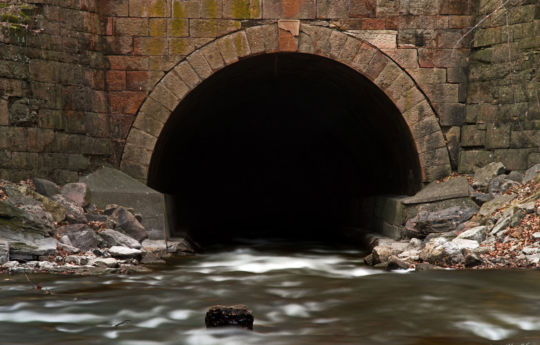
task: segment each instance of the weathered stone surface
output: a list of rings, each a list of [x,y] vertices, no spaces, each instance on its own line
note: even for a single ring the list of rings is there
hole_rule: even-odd
[[[526,184],[535,179],[540,173],[540,164],[537,164],[528,169],[526,171],[523,178],[523,184]]]
[[[123,207],[119,207],[114,211],[113,215],[117,220],[120,227],[127,234],[139,242],[142,241],[148,237],[148,235],[144,227],[136,218],[133,214]]]
[[[488,192],[492,195],[500,194],[504,193],[509,189],[512,187],[516,187],[520,185],[518,182],[508,179],[508,175],[503,174],[496,177],[492,179],[489,183],[488,188]]]
[[[68,183],[62,187],[61,192],[64,197],[69,200],[73,202],[80,207],[85,207],[89,205],[91,198],[90,191],[88,187],[85,183]]]
[[[66,213],[66,219],[71,223],[85,223],[88,221],[85,215],[83,208],[78,206],[72,201],[67,199],[63,195],[59,194],[52,197],[53,201],[65,207]]]
[[[92,196],[91,201],[99,208],[104,208],[109,204],[116,204],[135,209],[142,214],[143,218],[142,224],[147,231],[150,239],[162,239],[166,230],[165,211],[165,206],[163,194],[152,189],[120,171],[115,169],[104,167],[80,179],[80,181],[87,184]]]
[[[469,185],[465,177],[459,177],[457,178],[449,179],[448,181],[440,183],[434,182],[431,183],[415,195],[409,198],[403,200],[403,204],[417,204],[464,197],[469,197]]]
[[[476,170],[474,177],[473,187],[481,191],[486,192],[488,189],[489,182],[495,177],[504,173],[506,169],[504,165],[500,162],[494,162],[488,164],[485,166]]]
[[[225,306],[217,305],[210,308],[206,313],[205,322],[207,328],[225,327],[229,327],[233,326],[252,330],[254,319],[252,311],[248,309],[248,307],[244,305]]]
[[[53,255],[56,253],[57,241],[56,239],[49,237],[45,238],[39,239],[29,242],[10,242],[10,260],[22,261],[26,261],[37,260],[40,256]]]
[[[513,195],[504,194],[494,198],[494,199],[483,204],[479,211],[478,210],[477,216],[481,219],[489,217],[490,215],[498,209],[502,207],[506,204],[513,200],[517,196]]]
[[[70,225],[67,225],[60,227],[56,230],[57,236],[62,236],[67,235],[71,244],[72,245],[82,250],[83,251],[87,251],[97,247],[98,245],[98,240],[95,231],[90,228],[85,224],[74,224]]]
[[[462,249],[455,243],[451,241],[448,241],[442,237],[438,237],[429,241],[424,248],[420,253],[420,258],[424,261],[436,265],[450,265],[460,263],[464,261],[464,257],[462,253]]]
[[[32,181],[33,182],[37,192],[42,195],[50,198],[52,196],[60,193],[60,188],[53,182],[46,179],[37,178],[33,178]]]
[[[375,264],[388,262],[388,258],[395,255],[396,256],[406,250],[407,247],[409,247],[409,243],[406,241],[379,241],[378,245],[374,247],[372,252],[374,265]]]
[[[26,239],[33,240],[39,239],[47,237],[52,230],[48,222],[44,222],[33,215],[13,206],[6,202],[0,200],[0,237],[9,241],[25,241]]]
[[[417,232],[419,237],[425,236],[430,233],[438,233],[456,230],[458,226],[471,218],[476,212],[478,208],[462,208],[457,206],[439,211],[433,212],[420,211],[417,216],[407,221],[406,226],[407,230],[412,233]]]
[[[110,247],[115,246],[124,246],[129,248],[140,249],[142,245],[138,241],[122,233],[111,229],[106,229],[98,233],[105,240]]]
[[[487,227],[485,226],[478,226],[465,231],[460,234],[456,237],[456,239],[460,239],[473,240],[479,243],[485,240],[487,233]]]

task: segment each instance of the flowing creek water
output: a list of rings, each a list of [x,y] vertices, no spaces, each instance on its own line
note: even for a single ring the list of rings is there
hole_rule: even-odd
[[[260,244],[255,246],[217,249],[195,257],[179,259],[172,264],[148,274],[119,276],[83,277],[32,275],[34,281],[40,281],[48,294],[34,290],[24,275],[0,276],[0,344],[85,344],[145,345],[168,344],[296,344],[417,344],[540,344],[540,280],[537,271],[440,271],[395,273],[369,268],[362,263],[362,251],[303,245],[292,246]],[[253,332],[234,329],[208,330],[204,328],[204,316],[208,307],[217,304],[231,304],[246,303],[252,310],[256,319]]]

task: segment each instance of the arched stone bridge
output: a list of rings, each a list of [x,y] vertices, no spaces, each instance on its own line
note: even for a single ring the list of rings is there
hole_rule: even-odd
[[[318,213],[317,224],[333,223],[355,198],[382,193],[413,193],[424,183],[447,175],[453,171],[470,172],[476,167],[498,159],[510,169],[522,170],[540,161],[540,107],[538,89],[540,4],[535,0],[513,0],[508,2],[444,0],[71,0],[27,0],[14,10],[24,24],[3,23],[0,39],[0,177],[14,179],[38,175],[65,182],[106,163],[115,166],[168,195],[180,218],[192,226],[205,226],[252,217],[254,223],[263,218],[305,223],[311,213]]]

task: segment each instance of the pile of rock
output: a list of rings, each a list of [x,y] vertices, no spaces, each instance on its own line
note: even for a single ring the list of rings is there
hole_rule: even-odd
[[[477,170],[474,176],[452,176],[444,180],[431,184],[414,196],[403,200],[405,217],[400,240],[386,238],[379,235],[369,235],[369,243],[372,251],[365,259],[366,264],[384,266],[389,269],[402,268],[410,268],[423,269],[427,267],[476,268],[491,268],[536,267],[540,266],[540,164],[534,166],[523,174],[516,172],[507,172],[502,163],[491,163]],[[435,201],[428,196],[446,196]]]
[[[149,269],[138,264],[162,263],[166,256],[192,254],[193,250],[186,241],[149,240],[145,227],[141,223],[143,217],[132,209],[113,204],[106,206],[104,210],[99,210],[91,202],[91,193],[85,183],[68,183],[61,188],[50,181],[38,178],[16,184],[0,179],[0,270],[8,270],[14,272],[34,272],[39,271],[63,273],[89,273],[141,271]]]

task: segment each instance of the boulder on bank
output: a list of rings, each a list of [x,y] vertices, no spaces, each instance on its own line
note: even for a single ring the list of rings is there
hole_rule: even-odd
[[[506,169],[503,163],[499,162],[492,162],[481,168],[475,170],[474,178],[473,187],[478,190],[482,192],[487,192],[488,187],[491,180],[496,177],[504,173],[505,173]]]
[[[80,178],[79,182],[85,183],[88,187],[91,193],[91,202],[101,209],[105,209],[108,204],[116,204],[121,205],[127,208],[133,208],[142,215],[142,223],[150,239],[164,239],[163,232],[166,228],[164,195],[150,188],[144,184],[119,170],[107,167],[103,167],[88,175]]]

